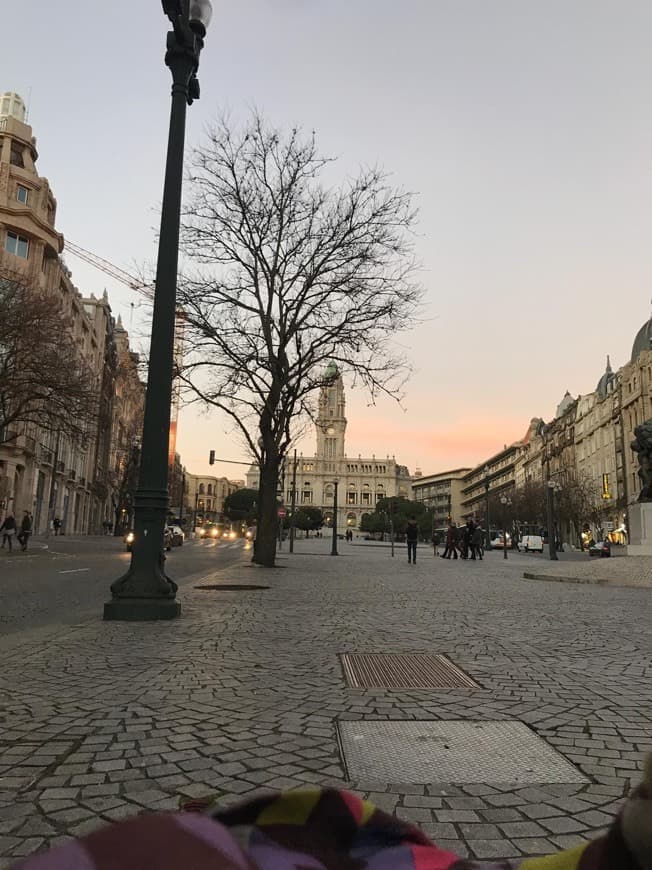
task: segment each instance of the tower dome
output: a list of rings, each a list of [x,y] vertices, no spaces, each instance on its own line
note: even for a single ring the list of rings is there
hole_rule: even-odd
[[[640,329],[635,338],[632,350],[631,358],[631,362],[634,362],[640,354],[642,352],[646,350],[652,350],[652,316]]]
[[[25,104],[19,95],[13,92],[5,92],[0,97],[0,118],[7,117],[12,117],[25,124],[26,109]]]
[[[616,377],[612,369],[609,356],[607,356],[607,362],[605,371],[598,382],[595,391],[600,399],[604,399],[607,395],[613,382],[615,381]]]

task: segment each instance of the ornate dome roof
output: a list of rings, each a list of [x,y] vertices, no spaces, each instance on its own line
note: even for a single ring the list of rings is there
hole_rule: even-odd
[[[652,318],[650,318],[640,329],[635,338],[632,350],[631,361],[634,362],[643,350],[652,350]]]
[[[557,408],[555,417],[558,418],[562,416],[571,408],[575,401],[575,400],[571,395],[569,391],[567,391],[559,404]]]
[[[335,362],[331,361],[328,365],[325,371],[325,378],[330,379],[336,378],[339,374],[339,370]]]
[[[596,388],[596,392],[601,399],[605,398],[608,394],[610,385],[616,380],[616,376],[611,368],[609,355],[607,356],[607,363],[605,371],[598,382]]]

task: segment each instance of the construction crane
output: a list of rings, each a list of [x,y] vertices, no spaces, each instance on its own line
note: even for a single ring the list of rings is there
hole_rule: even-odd
[[[128,287],[144,296],[151,302],[154,297],[154,286],[145,283],[109,261],[91,252],[76,244],[65,240],[65,250]],[[180,379],[178,375],[173,378],[168,456],[168,465],[173,465],[175,456],[181,391]],[[185,320],[183,311],[179,306],[176,311],[175,322],[174,347],[174,366],[177,372],[181,370],[184,352]]]

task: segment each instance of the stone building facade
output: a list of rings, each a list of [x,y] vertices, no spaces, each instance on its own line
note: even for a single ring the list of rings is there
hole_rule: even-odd
[[[205,522],[215,522],[221,520],[225,501],[228,495],[243,487],[244,482],[240,480],[232,481],[224,477],[219,477],[203,475],[195,475],[185,472],[183,508],[182,516],[195,518],[187,527]]]
[[[472,470],[468,468],[461,468],[436,474],[424,476],[423,475],[415,476],[412,483],[412,497],[434,511],[433,523],[435,528],[446,528],[452,519],[458,520],[462,514],[462,492],[465,476]]]
[[[0,95],[0,276],[17,276],[28,290],[49,299],[62,312],[68,326],[65,337],[93,375],[98,409],[84,439],[74,440],[38,424],[16,424],[14,432],[6,433],[0,448],[0,518],[10,510],[18,516],[24,509],[33,513],[35,533],[47,532],[56,516],[67,533],[101,532],[103,522],[112,516],[116,484],[111,475],[120,446],[120,432],[142,404],[144,386],[131,374],[126,377],[130,385],[122,390],[119,360],[129,353],[126,333],[113,320],[107,296],[84,298],[73,283],[71,274],[62,258],[64,239],[55,226],[57,204],[47,179],[39,175],[36,166],[38,154],[31,127],[26,122],[23,101],[15,94]]]
[[[335,482],[338,486],[337,529],[358,529],[363,514],[373,512],[378,501],[383,498],[396,496],[409,498],[411,494],[411,479],[407,468],[399,464],[394,457],[348,457],[345,450],[345,440],[347,421],[345,413],[345,390],[341,375],[335,366],[331,365],[327,373],[331,376],[330,385],[321,389],[315,426],[316,451],[314,456],[301,456],[297,458],[296,477],[296,507],[313,506],[321,510],[327,526],[333,523]],[[286,464],[282,482],[283,501],[288,507],[292,501],[293,462],[291,458]],[[259,488],[259,475],[257,466],[251,466],[247,476],[247,487]]]
[[[487,494],[490,501],[531,484],[547,485],[550,480],[560,488],[558,498],[563,499],[564,490],[581,481],[586,493],[587,502],[592,503],[590,531],[608,533],[616,540],[626,543],[629,509],[636,503],[640,490],[637,456],[631,448],[636,426],[652,417],[652,317],[642,325],[635,338],[629,361],[615,372],[608,357],[605,369],[592,392],[574,397],[567,391],[557,408],[554,418],[547,423],[539,417],[533,417],[523,438],[463,474],[458,482],[461,492],[459,511],[451,510],[452,518],[459,522],[471,517],[485,521]],[[456,472],[442,472],[413,480],[413,492],[418,499],[429,481],[445,481]],[[578,543],[576,530],[566,523],[561,530],[563,540]]]

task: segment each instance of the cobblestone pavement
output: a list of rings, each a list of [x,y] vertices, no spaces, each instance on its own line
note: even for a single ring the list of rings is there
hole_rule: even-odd
[[[172,623],[102,623],[99,618],[59,630],[26,630],[4,645],[0,695],[5,721],[0,738],[0,867],[53,843],[143,810],[175,808],[180,795],[196,796],[218,791],[226,804],[255,791],[318,783],[348,786],[416,824],[446,847],[484,859],[531,855],[573,845],[603,829],[640,773],[645,752],[652,749],[652,626],[649,590],[523,581],[527,556],[488,554],[483,563],[434,559],[431,550],[421,548],[417,565],[408,565],[403,547],[392,560],[387,550],[341,542],[339,558],[327,556],[330,541],[301,541],[294,556],[282,553],[278,568],[231,567],[214,577],[218,581],[270,583],[270,590],[201,591],[188,584],[181,589],[182,618]],[[431,782],[427,784],[347,781],[335,733],[337,719],[521,720],[591,779],[585,784]],[[392,690],[346,688],[338,655],[343,652],[444,653],[478,682],[480,689]]]

